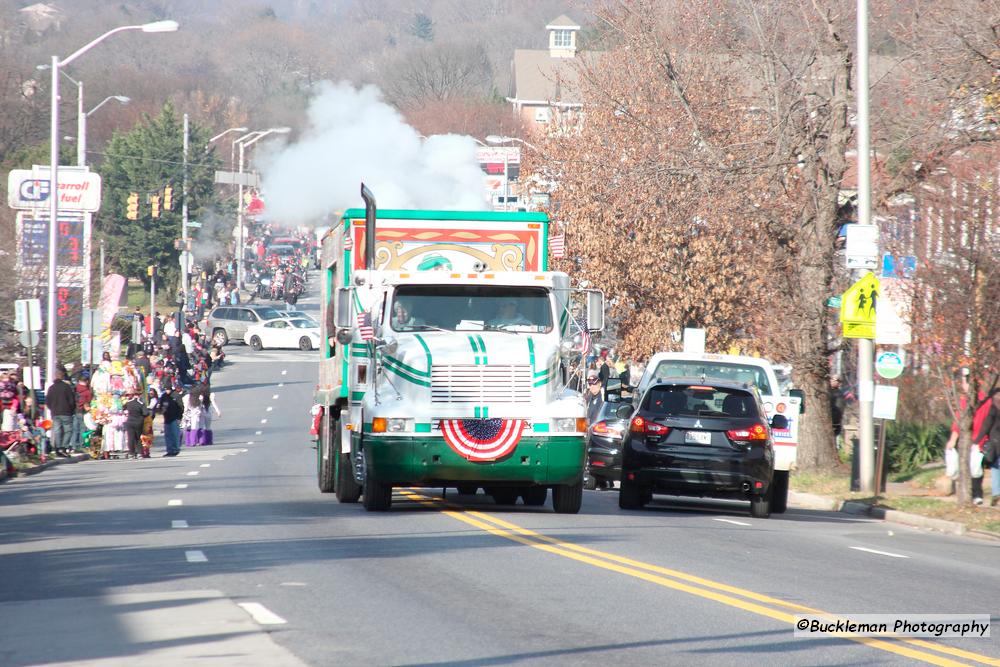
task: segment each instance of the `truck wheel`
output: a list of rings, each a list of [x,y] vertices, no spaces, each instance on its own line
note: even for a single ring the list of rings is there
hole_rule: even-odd
[[[750,513],[753,518],[768,518],[771,512],[770,505],[770,492],[764,495],[752,496],[750,500]]]
[[[476,495],[478,491],[478,487],[474,485],[470,484],[459,484],[457,488],[458,493],[462,495]]]
[[[633,482],[627,480],[623,477],[620,485],[619,494],[619,508],[629,510],[642,508],[648,501],[648,493]]]
[[[362,486],[355,480],[352,460],[350,452],[342,454],[342,447],[344,434],[343,425],[348,417],[348,411],[343,409],[340,413],[340,420],[335,423],[337,427],[332,439],[333,443],[331,448],[336,461],[336,496],[339,503],[357,503],[362,493]]]
[[[319,490],[323,493],[329,493],[335,491],[336,477],[336,454],[333,450],[331,439],[331,426],[328,414],[324,414],[321,424],[319,441],[317,448],[317,465]],[[334,429],[339,432],[339,422]]]
[[[540,506],[544,505],[547,499],[548,491],[547,487],[534,486],[523,489],[520,494],[524,504],[527,506]]]
[[[789,486],[789,471],[774,471],[771,488],[771,494],[770,509],[772,513],[779,514],[783,513],[787,510],[787,506]]]
[[[580,511],[582,503],[582,496],[583,486],[582,479],[575,484],[569,485],[560,485],[553,487],[552,501],[554,512],[562,514],[575,514]]]
[[[366,511],[386,511],[391,508],[392,498],[392,485],[380,482],[369,473],[365,479],[362,497],[363,505]]]
[[[493,489],[489,492],[497,505],[515,505],[519,494],[516,489],[500,488],[502,489]]]

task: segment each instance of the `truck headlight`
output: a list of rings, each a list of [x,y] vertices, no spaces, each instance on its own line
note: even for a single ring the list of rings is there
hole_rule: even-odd
[[[586,431],[586,426],[585,419],[581,418],[558,418],[553,420],[553,426],[555,431],[562,432],[582,432]]]
[[[411,419],[401,418],[389,418],[387,421],[387,432],[403,432],[413,430],[410,427]]]

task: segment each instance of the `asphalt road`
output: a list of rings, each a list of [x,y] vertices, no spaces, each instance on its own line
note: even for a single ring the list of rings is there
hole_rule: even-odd
[[[376,515],[317,492],[314,450],[308,436],[315,353],[251,350],[233,344],[226,349],[232,363],[214,378],[220,406],[215,446],[185,449],[179,457],[138,461],[87,461],[0,484],[0,665],[310,665],[703,664],[850,665],[863,664],[1000,664],[1000,626],[997,622],[1000,543],[934,534],[842,514],[794,509],[768,520],[750,519],[747,506],[737,503],[656,500],[646,511],[621,512],[614,492],[586,492],[580,515],[555,515],[549,508],[497,507],[486,496],[466,497],[434,490],[398,490],[392,512]],[[795,638],[791,629],[797,614],[814,613],[993,614],[992,639],[874,640],[827,637]]]

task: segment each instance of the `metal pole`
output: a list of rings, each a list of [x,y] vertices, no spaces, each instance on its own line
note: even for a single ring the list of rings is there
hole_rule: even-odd
[[[48,255],[47,317],[46,366],[46,387],[53,382],[56,364],[58,325],[57,319],[58,243],[57,228],[58,208],[59,98],[59,61],[57,56],[52,56],[51,65],[51,112],[50,145],[49,204]]]
[[[149,334],[151,342],[154,339],[155,327],[156,323],[155,316],[155,287],[156,283],[155,278],[155,266],[151,277],[150,294],[150,330]]]
[[[189,116],[186,112],[183,117],[183,126],[184,130],[183,143],[183,165],[182,188],[182,253],[187,252],[188,226],[188,217],[189,213],[188,204],[188,195],[187,191],[188,183],[188,163],[189,141]],[[183,311],[186,304],[189,286],[188,265],[186,264],[181,266],[182,285],[181,289],[184,297],[184,303],[180,305]]]
[[[103,282],[105,274],[105,243],[103,237],[100,241],[100,276],[102,288],[103,290]]]
[[[237,212],[238,216],[237,223],[237,232],[238,236],[236,245],[237,265],[237,288],[243,289],[244,281],[243,238],[244,223],[243,208],[243,182],[244,144],[240,142],[239,153],[239,161],[238,170],[239,176],[238,193]]]
[[[86,163],[86,115],[84,111],[84,106],[83,81],[77,82],[78,92],[78,126],[77,149],[77,164],[83,167]]]
[[[509,160],[507,146],[503,147],[504,153],[504,211],[509,211]]]
[[[857,13],[857,72],[858,190],[858,224],[870,225],[871,211],[869,96],[869,78],[868,7],[867,0],[858,0]],[[873,402],[874,396],[874,343],[872,339],[862,338],[858,341],[859,427],[859,442],[860,446],[859,461],[860,486],[862,492],[872,493],[875,487]]]

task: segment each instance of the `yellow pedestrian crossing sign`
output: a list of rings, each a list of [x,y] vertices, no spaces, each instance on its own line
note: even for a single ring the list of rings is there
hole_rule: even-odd
[[[848,338],[875,338],[876,311],[880,295],[880,287],[878,279],[874,273],[869,272],[844,292],[841,298],[840,321],[843,327],[843,337]]]

